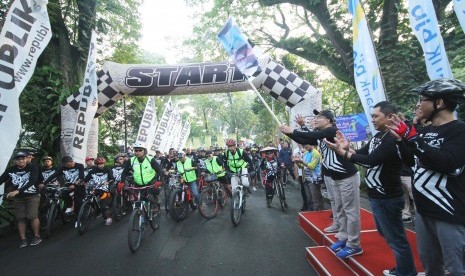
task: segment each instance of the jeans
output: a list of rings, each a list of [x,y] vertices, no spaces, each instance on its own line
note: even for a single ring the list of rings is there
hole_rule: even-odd
[[[419,255],[425,270],[426,275],[442,276],[445,275],[445,269],[448,271],[450,276],[465,275],[465,226],[458,224],[452,224],[423,216],[417,212],[416,217],[416,228],[418,248]]]
[[[402,218],[402,211],[404,207],[404,196],[386,199],[379,199],[369,198],[370,203],[377,229],[379,233],[386,241],[394,254],[396,262],[396,275],[403,276],[407,276],[416,275],[416,271],[410,246],[407,240]]]
[[[190,185],[189,186],[191,193],[195,198],[197,203],[201,202],[200,201],[200,195],[198,189],[197,181],[193,181],[186,184]]]

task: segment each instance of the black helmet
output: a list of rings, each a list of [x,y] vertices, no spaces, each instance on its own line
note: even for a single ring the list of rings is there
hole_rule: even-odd
[[[199,147],[197,150],[197,152],[201,152],[206,150],[202,147]]]
[[[437,80],[430,81],[415,88],[411,90],[416,92],[423,96],[430,98],[446,98],[450,101],[457,103],[465,103],[465,98],[463,94],[465,93],[465,84],[461,81],[449,79],[435,79]]]

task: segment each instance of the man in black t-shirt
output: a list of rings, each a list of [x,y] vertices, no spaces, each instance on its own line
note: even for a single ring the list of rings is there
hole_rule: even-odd
[[[336,143],[326,142],[327,146],[346,160],[356,163],[367,168],[366,178],[367,190],[369,200],[378,232],[387,242],[394,254],[397,267],[383,271],[383,275],[416,275],[416,270],[414,265],[413,256],[406,235],[402,218],[402,210],[404,206],[404,198],[400,173],[402,169],[402,161],[399,156],[395,138],[391,135],[387,126],[390,122],[389,119],[397,113],[397,109],[393,104],[383,101],[375,105],[372,112],[372,122],[375,128],[378,132],[365,146],[358,150],[353,150],[349,148],[350,143],[339,130],[336,136]]]
[[[426,275],[445,275],[445,270],[451,275],[465,275],[465,145],[465,123],[456,119],[454,113],[457,105],[465,103],[465,84],[456,80],[438,79],[427,83],[412,90],[420,93],[418,102],[421,116],[419,120],[431,121],[430,125],[424,126],[418,134],[414,126],[410,126],[395,116],[393,120],[392,132],[398,140],[399,149],[403,160],[408,166],[412,166],[416,163],[413,188],[413,194],[416,207],[416,230],[418,246],[418,250]]]
[[[321,152],[323,157],[322,166],[322,171],[329,195],[332,191],[332,197],[330,197],[334,218],[333,224],[325,229],[325,232],[337,232],[336,236],[339,242],[333,247],[334,251],[338,251],[337,256],[341,258],[347,258],[351,256],[362,254],[363,250],[360,246],[360,176],[353,163],[347,161],[327,147],[325,143],[320,143]],[[306,128],[294,129],[288,126],[280,126],[280,130],[285,134],[298,143],[305,144],[315,144],[315,140],[321,141],[325,138],[330,141],[333,142],[338,129],[334,126],[335,122],[334,114],[328,110],[318,111],[314,109],[315,119],[315,131],[310,131]],[[298,120],[299,125],[303,125],[303,118]]]

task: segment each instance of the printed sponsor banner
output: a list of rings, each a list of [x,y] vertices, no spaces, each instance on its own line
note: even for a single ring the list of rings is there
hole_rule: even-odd
[[[353,46],[354,68],[354,77],[357,91],[367,118],[370,118],[374,105],[381,101],[385,101],[386,97],[377,59],[372,39],[371,38],[366,18],[363,9],[359,0],[349,0],[349,11],[352,15],[353,29]],[[369,124],[371,133],[375,134],[376,132],[370,120]]]
[[[409,9],[408,7],[411,28],[421,45],[423,50],[426,65],[429,78],[432,80],[443,78],[453,79],[452,73],[444,45],[443,39],[439,28],[435,11],[431,0],[409,0]]]
[[[183,125],[182,122],[182,115],[178,116],[173,129],[173,138],[171,144],[168,148],[168,152],[169,150],[169,148],[174,148],[176,149],[180,139],[180,134],[182,130]]]
[[[339,130],[352,142],[356,142],[363,141],[367,140],[367,135],[370,131],[368,121],[366,116],[363,112],[359,114],[348,115],[340,116],[336,117],[336,125]]]
[[[155,150],[160,149],[165,145],[162,145],[163,141],[167,139],[165,138],[168,134],[169,122],[174,108],[170,98],[165,106],[165,108],[162,116],[159,123],[158,124],[153,141],[150,148],[151,151],[157,151]]]
[[[171,145],[173,128],[179,114],[178,106],[177,103],[174,107],[168,122],[166,134],[163,138],[159,149],[162,152],[166,152],[170,145]]]
[[[143,116],[142,117],[137,137],[136,138],[136,142],[145,144],[148,151],[148,155],[155,156],[155,151],[150,147],[152,144],[156,130],[157,126],[157,119],[156,112],[155,99],[153,96],[149,96],[147,101]]]
[[[21,93],[29,81],[35,69],[36,63],[39,57],[48,44],[52,36],[47,7],[48,0],[16,0],[12,4],[6,15],[0,37],[0,134],[0,172],[4,171],[13,152],[20,134],[21,127],[21,123],[18,100]]]
[[[463,31],[465,32],[465,0],[453,0],[453,4],[456,15]]]
[[[82,93],[80,98],[77,116],[72,138],[71,155],[76,163],[85,164],[85,158],[87,154],[87,150],[88,140],[92,124],[97,108],[97,90],[96,67],[96,34],[93,30],[89,48],[89,52],[82,90]]]
[[[249,43],[247,38],[241,31],[239,27],[235,22],[233,18],[229,18],[229,19],[225,24],[218,35],[218,39],[228,54],[242,73],[249,78],[253,76],[257,73],[261,72],[260,65],[251,45]]]
[[[186,145],[190,132],[190,122],[188,121],[187,120],[183,127],[181,132],[180,137],[179,143],[177,147],[177,151],[181,151]]]

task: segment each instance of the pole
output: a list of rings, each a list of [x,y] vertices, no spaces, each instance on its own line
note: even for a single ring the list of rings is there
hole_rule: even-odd
[[[278,124],[279,125],[281,125],[281,123],[273,112],[265,101],[256,88],[250,80],[248,77],[247,80],[250,85],[255,92],[256,94],[262,102],[267,109]]]
[[[125,146],[124,150],[126,153],[128,148],[127,137],[127,122],[126,109],[126,105],[125,96],[123,99],[123,104],[124,120],[124,130],[125,136],[124,138],[125,142]]]

